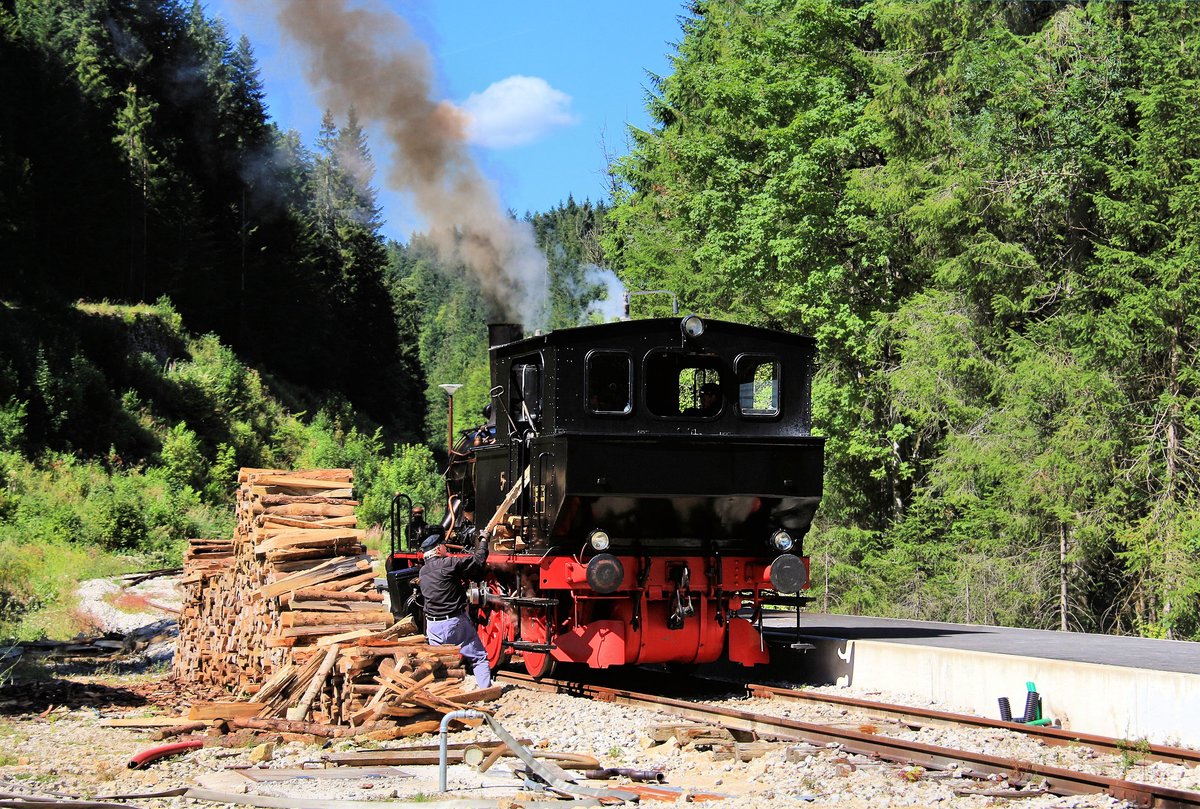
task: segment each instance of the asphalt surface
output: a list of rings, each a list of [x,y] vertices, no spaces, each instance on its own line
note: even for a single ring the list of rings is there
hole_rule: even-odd
[[[801,635],[848,640],[865,640],[946,648],[1156,670],[1200,674],[1200,642],[1172,641],[1119,636],[879,618],[857,616],[801,613]],[[774,613],[763,617],[766,627],[773,629],[795,628],[795,613]]]

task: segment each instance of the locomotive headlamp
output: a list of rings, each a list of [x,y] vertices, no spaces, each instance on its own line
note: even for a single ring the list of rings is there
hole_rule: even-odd
[[[586,568],[586,579],[589,586],[596,594],[605,595],[613,593],[621,587],[624,577],[624,570],[621,561],[610,554],[603,553],[591,558]]]
[[[706,327],[702,319],[696,315],[690,314],[685,317],[681,323],[681,330],[685,338],[690,339],[696,339],[700,337],[704,334]]]
[[[795,545],[795,541],[786,530],[780,529],[774,532],[770,539],[771,546],[777,551],[786,553],[792,550]]]
[[[808,570],[803,559],[794,555],[786,554],[778,557],[770,564],[769,577],[772,587],[780,593],[796,593],[803,589],[808,582]]]
[[[606,532],[601,529],[597,529],[592,532],[589,537],[589,543],[594,550],[603,552],[608,549],[610,545],[610,537]]]

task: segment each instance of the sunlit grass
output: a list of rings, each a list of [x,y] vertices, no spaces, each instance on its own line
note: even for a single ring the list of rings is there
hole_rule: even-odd
[[[0,638],[7,638],[17,642],[44,639],[67,640],[92,629],[85,615],[81,613],[75,592],[80,582],[87,578],[113,576],[135,571],[143,565],[134,557],[110,553],[95,547],[77,546],[61,542],[23,543],[12,540],[0,541],[0,589],[22,599],[27,606],[16,619],[0,625]]]

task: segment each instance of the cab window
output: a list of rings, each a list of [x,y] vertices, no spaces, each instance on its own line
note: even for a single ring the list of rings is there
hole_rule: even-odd
[[[593,413],[609,415],[630,413],[632,409],[631,385],[632,365],[630,357],[626,352],[610,351],[594,351],[589,354],[587,361],[587,394],[588,410]]]
[[[739,408],[743,416],[752,417],[774,417],[780,413],[781,368],[777,358],[770,356],[756,356],[747,355],[737,358],[738,398]]]
[[[725,410],[725,390],[723,384],[722,364],[717,357],[659,350],[646,356],[646,406],[651,413],[659,417],[715,418]]]

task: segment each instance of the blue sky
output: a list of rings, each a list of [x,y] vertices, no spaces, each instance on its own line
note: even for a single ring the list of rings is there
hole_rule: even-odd
[[[615,156],[627,151],[627,125],[649,126],[644,103],[648,71],[660,75],[671,72],[669,58],[681,36],[679,19],[684,7],[675,0],[610,0],[602,4],[571,1],[505,3],[378,0],[404,19],[433,55],[435,100],[450,102],[471,114],[471,151],[480,169],[493,184],[503,205],[518,212],[543,211],[568,198],[599,200],[606,198],[605,151]],[[310,147],[316,138],[323,109],[304,81],[300,50],[282,39],[267,0],[206,0],[207,13],[224,19],[233,38],[244,32],[254,44],[272,118],[284,129],[295,129]],[[385,188],[377,177],[387,236],[403,241],[422,224],[403,195]],[[380,164],[388,158],[380,137],[372,137],[373,153]]]

